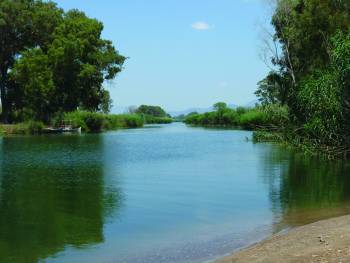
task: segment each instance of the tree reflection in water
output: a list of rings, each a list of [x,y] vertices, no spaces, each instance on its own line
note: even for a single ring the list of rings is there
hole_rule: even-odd
[[[0,262],[37,262],[61,251],[68,245],[78,248],[100,243],[104,241],[103,228],[107,217],[118,210],[122,204],[122,194],[119,189],[110,187],[106,188],[103,164],[103,138],[98,136],[44,136],[40,137],[2,138],[0,144],[0,149],[2,157],[0,163]]]
[[[275,219],[275,231],[277,232],[286,227],[303,225],[320,220],[342,215],[350,213],[350,162],[341,160],[334,161],[328,161],[323,158],[309,156],[291,151],[287,151],[282,147],[276,146],[271,148],[266,152],[264,160],[264,167],[269,171],[268,176],[264,177],[264,182],[268,184],[272,209]]]

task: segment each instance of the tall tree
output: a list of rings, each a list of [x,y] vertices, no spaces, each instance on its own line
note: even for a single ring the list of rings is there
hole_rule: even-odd
[[[136,113],[141,114],[148,115],[156,117],[167,117],[167,114],[164,109],[163,109],[159,106],[142,105],[137,108]]]
[[[51,102],[56,96],[52,72],[50,69],[48,56],[39,48],[35,48],[22,53],[22,58],[16,62],[13,69],[10,74],[10,84],[14,85],[14,89],[10,89],[9,98],[14,104],[14,106],[21,110],[28,118],[32,118],[40,120],[48,121],[52,110]]]
[[[111,41],[102,39],[103,24],[95,19],[88,18],[84,13],[77,10],[72,10],[65,13],[52,2],[45,2],[38,0],[5,0],[0,3],[0,69],[1,73],[0,80],[3,122],[8,122],[10,110],[15,110],[29,117],[47,121],[51,113],[72,111],[78,108],[95,111],[100,110],[106,111],[110,105],[109,93],[103,88],[104,81],[113,79],[122,69],[123,64],[126,58],[118,53]]]
[[[102,87],[103,81],[112,79],[122,70],[122,66],[126,58],[118,53],[110,41],[102,39],[101,35],[103,28],[103,24],[96,20],[88,18],[85,14],[76,10],[72,10],[65,14],[63,23],[56,28],[54,35],[54,41],[49,45],[48,54],[53,74],[54,82],[58,93],[64,96],[57,96],[53,103],[56,110],[65,111],[71,111],[81,107],[88,110],[98,110],[106,91]]]
[[[41,1],[27,0],[2,0],[0,3],[0,86],[2,113],[3,122],[7,122],[9,113],[12,103],[9,99],[8,75],[20,54],[22,52],[30,48],[38,46],[43,46],[50,41],[50,35],[61,18],[62,10],[56,7],[55,3],[49,2],[45,3]]]
[[[279,66],[290,75],[294,85],[304,76],[316,69],[321,69],[328,65],[331,59],[330,55],[331,37],[338,31],[344,31],[348,30],[350,23],[350,2],[347,0],[336,1],[332,0],[277,0],[277,4],[275,13],[272,19],[272,24],[275,29],[275,37],[281,44],[283,54],[279,59],[274,58],[275,62]]]

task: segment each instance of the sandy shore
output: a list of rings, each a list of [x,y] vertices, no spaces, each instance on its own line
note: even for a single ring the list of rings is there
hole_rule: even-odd
[[[296,228],[285,234],[274,236],[249,248],[245,249],[223,259],[219,259],[216,263],[281,263],[279,262],[287,263],[291,262],[299,263],[320,262],[324,263],[329,262],[340,263],[350,262],[350,215],[327,220],[321,221],[308,225]]]

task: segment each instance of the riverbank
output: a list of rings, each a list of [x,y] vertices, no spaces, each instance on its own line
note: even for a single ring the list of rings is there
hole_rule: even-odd
[[[245,262],[256,263],[278,263],[282,261],[286,263],[303,262],[350,262],[350,215],[321,221],[294,229],[285,234],[278,234],[249,248],[240,251],[230,256],[217,260],[216,263],[241,263]]]
[[[11,124],[0,124],[0,135],[40,134],[45,132],[45,128],[60,127],[63,122],[70,125],[74,128],[81,127],[82,132],[98,132],[111,130],[135,128],[140,128],[147,124],[168,124],[172,123],[172,119],[169,117],[157,117],[139,114],[105,114],[96,112],[80,111],[73,111],[75,112],[64,113],[52,119],[48,125],[40,121],[30,121]]]

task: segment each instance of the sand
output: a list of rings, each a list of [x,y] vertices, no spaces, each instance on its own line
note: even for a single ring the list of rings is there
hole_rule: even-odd
[[[237,252],[230,256],[218,260],[216,263],[287,263],[320,262],[324,263],[329,262],[343,263],[350,262],[350,215],[321,221],[293,229],[284,234],[276,235],[251,247]]]

